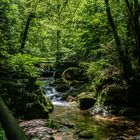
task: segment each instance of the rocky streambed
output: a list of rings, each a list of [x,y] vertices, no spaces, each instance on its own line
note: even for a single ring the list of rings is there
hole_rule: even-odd
[[[34,140],[85,140],[89,139],[94,140],[140,140],[140,123],[139,119],[134,121],[132,118],[124,117],[119,117],[111,115],[92,115],[87,111],[80,110],[77,106],[75,102],[69,102],[65,100],[63,100],[63,98],[66,93],[61,91],[58,92],[54,86],[50,84],[54,80],[51,78],[43,79],[42,78],[44,92],[48,98],[52,99],[51,100],[54,105],[54,109],[52,113],[50,113],[50,119],[40,119],[27,121],[23,121],[19,122],[20,125],[24,130],[29,139]]]
[[[40,119],[20,122],[19,124],[23,129],[30,140],[85,140],[89,139],[94,140],[139,140],[140,138],[140,122],[138,121],[134,121],[130,119],[124,117],[108,116],[99,116],[97,115],[93,117],[89,116],[84,112],[76,111],[70,112],[74,109],[70,110],[69,108],[65,108],[65,110],[61,109],[63,108],[59,106],[57,106],[54,111],[50,116],[51,120]]]

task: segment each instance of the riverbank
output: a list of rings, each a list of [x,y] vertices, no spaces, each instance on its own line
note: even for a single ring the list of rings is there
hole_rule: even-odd
[[[55,116],[55,120],[52,121],[58,123],[56,124],[60,126],[59,127],[51,128],[47,127],[47,121],[49,120],[44,119],[40,119],[24,121],[19,122],[19,124],[23,129],[26,135],[28,136],[29,140],[85,140],[89,139],[94,140],[139,140],[140,138],[140,121],[134,121],[125,117],[109,116],[101,116],[97,115],[91,118],[95,121],[91,121],[89,125],[88,120],[83,121],[83,119],[80,123],[80,120],[78,121],[71,117],[71,120],[68,115],[68,110],[63,113],[62,115],[61,111],[58,118],[58,114]],[[88,133],[92,133],[93,137],[89,138],[80,138],[80,134],[84,133],[84,132]],[[70,120],[73,125],[74,123],[73,127],[66,126],[66,125],[69,121],[70,124]],[[52,115],[56,115],[55,113],[59,113],[57,111],[51,114],[52,118]],[[86,120],[88,117],[87,115]],[[64,123],[65,120],[65,125]]]
[[[54,79],[52,78],[42,78],[41,81],[43,84],[43,90],[47,98],[50,98],[54,106],[54,107],[53,111],[49,114],[49,119],[40,119],[30,120],[26,121],[26,120],[19,122],[19,124],[23,129],[26,135],[28,136],[29,140],[88,140],[86,139],[95,140],[139,140],[140,138],[140,122],[138,118],[138,120],[127,117],[110,115],[109,114],[103,115],[91,115],[88,111],[79,109],[77,106],[77,103],[73,102],[69,102],[65,100],[62,100],[61,96],[65,95],[65,92],[60,92],[56,91],[55,86],[53,86],[49,83],[54,83]]]

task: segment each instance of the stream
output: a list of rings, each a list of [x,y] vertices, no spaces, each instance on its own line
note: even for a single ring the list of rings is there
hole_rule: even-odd
[[[66,94],[65,93],[59,92],[56,91],[54,87],[49,85],[49,83],[53,82],[55,80],[52,78],[43,78],[42,77],[41,82],[43,82],[43,92],[44,90],[46,96],[51,99],[51,100],[54,105],[54,110],[51,114],[50,112],[50,117],[51,119],[70,124],[71,124],[75,125],[72,128],[68,127],[62,127],[59,131],[63,134],[63,138],[60,139],[63,140],[85,140],[89,139],[94,140],[140,140],[140,121],[135,121],[129,118],[129,119],[125,117],[119,117],[111,115],[104,116],[98,115],[94,115],[96,116],[91,115],[85,111],[80,110],[76,105],[75,103],[66,101],[61,99],[62,95]],[[87,136],[90,135],[89,137]]]

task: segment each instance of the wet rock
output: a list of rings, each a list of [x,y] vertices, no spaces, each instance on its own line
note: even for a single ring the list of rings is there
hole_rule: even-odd
[[[53,75],[53,71],[50,71],[46,69],[47,70],[41,70],[42,76],[45,77],[52,77]]]
[[[84,98],[80,98],[79,101],[79,105],[80,109],[81,109],[85,110],[90,108],[93,107],[94,103],[95,105],[96,100],[94,98],[86,97],[82,97]]]
[[[132,136],[133,140],[140,140],[140,135],[136,135],[138,136]]]
[[[69,95],[66,100],[70,102],[76,101],[76,97],[74,97],[70,95]]]
[[[21,121],[19,124],[22,129],[23,127],[23,130],[28,137],[30,139],[35,140],[39,140],[37,139],[42,140],[53,140],[52,137],[53,134],[57,133],[57,131],[52,129],[45,126],[46,124],[46,120],[40,119],[34,119],[36,120],[25,121]]]
[[[70,128],[74,128],[75,124],[71,122],[61,122],[59,123]]]
[[[83,132],[82,130],[79,134],[79,138],[93,138],[94,137],[93,133],[85,130]]]
[[[81,93],[81,91],[72,87],[67,91],[66,91],[64,95],[63,94],[62,99],[69,101],[72,101],[76,99],[77,95]]]
[[[128,140],[130,138],[122,136],[117,136],[119,137],[111,137],[107,139],[109,140]]]
[[[62,92],[66,91],[70,89],[70,86],[65,84],[59,84],[55,87],[56,91],[61,92]]]
[[[54,137],[50,137],[49,140],[55,140],[55,138]]]
[[[64,84],[65,83],[62,78],[58,78],[60,79],[55,79],[54,84],[55,85],[60,84]]]
[[[62,78],[57,78],[59,79],[55,79],[53,82],[49,83],[49,85],[54,87],[60,84],[66,84],[63,80]]]

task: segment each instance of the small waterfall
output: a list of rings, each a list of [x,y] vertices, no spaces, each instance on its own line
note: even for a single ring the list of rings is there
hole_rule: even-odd
[[[44,83],[42,88],[46,96],[46,97],[50,98],[50,99],[54,105],[63,106],[69,106],[69,103],[66,101],[62,100],[62,96],[66,93],[56,91],[55,87],[51,86],[50,87],[50,82],[51,84],[54,80],[54,78],[41,78],[40,81]]]

